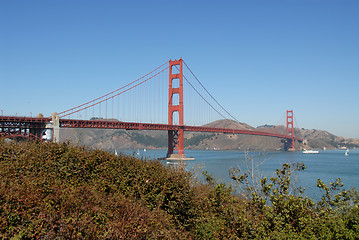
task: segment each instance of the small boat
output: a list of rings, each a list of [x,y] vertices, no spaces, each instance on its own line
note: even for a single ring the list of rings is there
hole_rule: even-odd
[[[178,165],[178,162],[171,161],[167,161],[166,164],[171,165]]]
[[[138,150],[136,154],[139,155],[140,153],[138,148]]]
[[[143,151],[146,152],[146,148],[145,147]]]
[[[301,153],[306,154],[317,154],[320,152],[317,150],[305,150]]]
[[[346,156],[350,155],[347,153],[349,153],[349,149],[346,149],[345,156]]]
[[[117,150],[115,148],[115,155],[118,156]]]

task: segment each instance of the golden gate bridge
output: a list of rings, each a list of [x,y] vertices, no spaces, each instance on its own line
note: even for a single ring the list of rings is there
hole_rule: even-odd
[[[222,106],[210,93],[182,59],[177,60],[170,60],[139,78],[123,86],[100,97],[58,113],[54,113],[49,117],[0,116],[0,137],[7,138],[25,137],[41,140],[46,139],[56,142],[60,141],[60,128],[87,128],[110,129],[143,130],[160,130],[168,132],[168,144],[167,159],[186,159],[184,151],[184,132],[205,132],[220,133],[243,134],[281,138],[286,151],[295,151],[294,141],[303,142],[301,138],[294,136],[293,110],[286,110],[286,134],[269,131],[261,131],[249,129],[242,129],[220,128],[205,126],[211,122],[221,119],[239,121]],[[184,67],[187,71],[184,75]]]

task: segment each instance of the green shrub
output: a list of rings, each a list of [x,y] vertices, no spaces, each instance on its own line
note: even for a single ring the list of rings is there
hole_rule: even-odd
[[[66,143],[59,144],[34,142],[14,143],[0,142],[0,238],[5,239],[359,239],[359,193],[354,189],[341,191],[342,185],[340,179],[327,185],[318,179],[318,185],[323,194],[322,200],[315,204],[311,199],[302,196],[303,190],[291,191],[290,178],[294,171],[301,171],[305,169],[304,164],[285,164],[276,171],[276,177],[260,179],[256,186],[247,178],[252,174],[233,169],[230,176],[238,183],[244,185],[245,198],[232,192],[232,188],[222,183],[218,183],[210,174],[204,172],[205,183],[196,182],[190,173],[181,168],[167,168],[159,161],[137,158],[125,155],[116,156],[105,151],[91,150]]]
[[[137,159],[131,156],[123,156],[117,157],[107,152],[96,150],[87,150],[82,147],[76,147],[66,143],[62,144],[42,143],[0,143],[0,176],[1,180],[0,193],[0,237],[5,238],[17,238],[21,239],[32,238],[71,238],[90,239],[119,238],[123,239],[136,238],[188,238],[189,235],[181,225],[191,217],[186,213],[190,205],[191,191],[189,183],[190,176],[187,172],[164,168],[160,162]]]

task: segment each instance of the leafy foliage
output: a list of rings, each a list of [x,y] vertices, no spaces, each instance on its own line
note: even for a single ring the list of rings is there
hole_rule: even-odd
[[[260,179],[260,188],[247,185],[245,174],[239,171],[232,170],[232,177],[237,183],[246,185],[247,198],[233,194],[232,188],[216,181],[210,174],[203,172],[207,183],[195,182],[190,173],[181,168],[168,168],[158,161],[124,155],[116,156],[108,152],[97,150],[90,150],[67,143],[59,144],[34,142],[14,143],[0,142],[0,238],[5,239],[304,239],[359,239],[359,221],[358,192],[352,189],[339,191],[342,186],[339,180],[327,186],[318,179],[318,185],[323,192],[323,199],[316,204],[310,199],[297,195],[293,195],[290,190],[290,177],[293,171],[302,171],[305,167],[301,164],[286,164],[276,172],[277,177]]]
[[[1,141],[0,148],[0,176],[1,180],[0,195],[0,237],[5,238],[44,238],[51,239],[56,237],[65,238],[95,239],[116,238],[126,239],[133,238],[184,238],[188,235],[181,225],[191,217],[186,213],[190,206],[191,189],[189,183],[189,174],[183,171],[164,168],[160,162],[136,159],[132,156],[123,156],[117,157],[107,152],[96,150],[88,150],[68,144],[37,143],[7,144]]]
[[[358,192],[354,189],[348,191],[344,190],[334,195],[333,191],[336,191],[343,186],[339,178],[328,186],[319,179],[317,185],[323,193],[322,200],[315,204],[313,200],[302,196],[304,190],[300,187],[296,189],[299,195],[292,194],[290,177],[294,171],[301,171],[306,168],[303,163],[284,163],[281,169],[276,169],[276,177],[271,177],[269,180],[265,177],[260,180],[261,185],[260,189],[255,189],[248,180],[248,173],[242,173],[237,169],[230,169],[231,178],[239,184],[243,184],[248,193],[247,209],[257,213],[245,219],[245,225],[257,228],[261,234],[261,238],[280,239],[355,239],[359,238],[359,227],[358,223],[359,215],[354,215],[358,210],[359,197]],[[242,236],[249,236],[249,238],[258,238],[258,235],[254,234],[250,231],[245,231]],[[251,221],[253,216],[262,220],[256,223]],[[333,211],[334,206],[340,213]]]

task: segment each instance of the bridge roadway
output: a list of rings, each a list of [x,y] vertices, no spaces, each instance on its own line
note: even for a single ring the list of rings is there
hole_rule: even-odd
[[[0,122],[3,123],[16,123],[20,125],[22,124],[29,123],[46,123],[50,121],[51,121],[51,117],[49,118],[28,117],[16,116],[0,116]]]
[[[143,130],[163,130],[163,131],[184,129],[184,131],[197,132],[229,133],[236,134],[241,134],[263,136],[273,137],[285,139],[292,139],[292,138],[286,135],[267,132],[261,131],[236,129],[216,128],[197,126],[178,125],[160,124],[147,123],[127,122],[116,121],[96,120],[88,120],[66,119],[59,119],[60,128],[86,128],[109,129]],[[20,117],[16,116],[0,116],[0,129],[1,127],[3,132],[5,128],[31,128],[30,125],[34,128],[34,124],[37,128],[44,128],[44,125],[52,120],[51,118]],[[304,140],[300,138],[294,137],[293,139],[302,142]]]
[[[46,127],[46,123],[50,122],[52,118],[41,118],[29,117],[7,116],[0,116],[0,137],[26,137],[31,139],[35,139],[42,140],[43,131]]]
[[[192,126],[182,125],[184,126],[176,125],[160,124],[144,123],[130,122],[112,121],[90,120],[80,120],[64,119],[60,119],[60,127],[73,128],[92,128],[115,129],[138,130],[162,130],[166,131],[171,130],[178,130],[182,128],[184,131],[197,132],[204,132],[225,133],[240,134],[253,135],[273,137],[280,138],[284,139],[291,138],[286,135],[266,132],[262,131],[245,130],[237,129],[216,128],[197,126]],[[303,140],[294,136],[294,140],[301,141]]]

